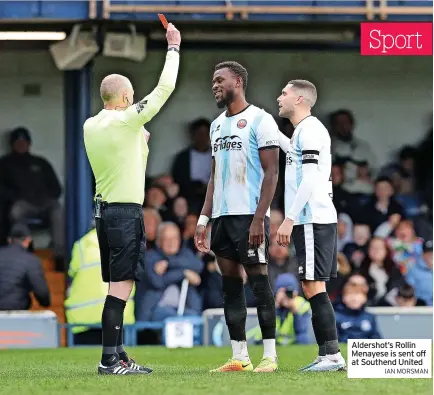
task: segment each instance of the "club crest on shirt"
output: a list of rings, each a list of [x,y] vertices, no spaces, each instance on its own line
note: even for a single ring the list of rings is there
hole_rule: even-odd
[[[237,123],[237,127],[241,129],[245,127],[247,124],[247,120],[243,119],[239,120]]]

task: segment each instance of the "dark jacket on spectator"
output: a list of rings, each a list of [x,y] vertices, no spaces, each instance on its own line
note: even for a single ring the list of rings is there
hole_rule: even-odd
[[[376,199],[374,195],[368,202],[365,206],[360,209],[358,215],[357,222],[364,223],[369,225],[372,233],[376,230],[378,226],[387,221],[391,215],[395,214],[399,214],[404,218],[404,210],[394,197],[391,198],[389,204],[388,211],[385,213],[378,211],[376,207]]]
[[[145,276],[142,281],[137,282],[137,287],[135,299],[136,317],[136,321],[150,321],[154,310],[157,306],[163,295],[166,288],[170,285],[175,284],[180,285],[184,279],[184,270],[189,269],[199,274],[203,268],[203,262],[194,256],[191,250],[183,246],[177,254],[173,256],[166,256],[161,249],[157,248],[147,251]],[[186,306],[197,311],[201,311],[202,303],[199,293],[195,287],[190,286],[187,293]],[[160,277],[154,270],[155,264],[162,260],[168,260],[168,267],[166,273]]]
[[[29,154],[21,154],[11,153],[0,158],[0,185],[3,192],[9,201],[17,201],[21,199],[34,204],[39,204],[51,199],[58,199],[62,191],[59,181],[50,163],[44,158]]]
[[[365,307],[363,307],[359,310],[352,310],[342,303],[338,303],[334,306],[336,318],[336,325],[338,333],[338,341],[341,343],[346,343],[348,339],[380,339],[381,337],[378,331],[375,317],[373,314],[366,312]]]
[[[31,306],[30,292],[34,293],[35,297],[41,306],[46,307],[50,306],[50,295],[44,274],[43,268],[40,259],[25,250],[21,245],[15,244],[0,249],[0,310],[28,310]]]

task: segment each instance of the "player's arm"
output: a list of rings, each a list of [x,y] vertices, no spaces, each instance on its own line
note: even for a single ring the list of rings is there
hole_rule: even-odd
[[[194,238],[195,244],[197,249],[201,252],[205,253],[209,252],[209,247],[206,243],[207,236],[206,233],[206,227],[210,218],[212,214],[212,209],[214,189],[215,160],[212,156],[212,163],[210,177],[208,184],[204,203],[197,225]]]
[[[278,139],[280,148],[286,153],[289,150],[290,146],[290,139],[286,136],[280,131],[278,133],[279,137]]]
[[[321,139],[315,138],[311,130],[303,130],[299,137],[299,141],[302,152],[302,179],[292,204],[288,212],[287,217],[293,222],[303,209],[309,200],[318,181],[320,174],[318,164],[319,154],[323,144]]]
[[[264,175],[258,204],[249,232],[249,242],[253,248],[259,247],[264,240],[264,219],[273,199],[277,185],[279,170],[279,130],[277,125],[273,118],[270,114],[265,114],[256,131],[256,136],[259,152],[259,156]]]
[[[175,88],[178,74],[180,58],[179,49],[181,40],[179,31],[173,25],[169,24],[167,31],[168,49],[165,64],[158,83],[154,90],[142,100],[134,105],[130,106],[125,112],[125,121],[133,127],[138,127],[142,126],[151,120],[160,110],[173,92]]]

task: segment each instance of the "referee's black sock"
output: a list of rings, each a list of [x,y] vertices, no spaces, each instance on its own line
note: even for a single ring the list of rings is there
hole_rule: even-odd
[[[122,318],[126,303],[127,302],[111,295],[107,295],[102,315],[102,342],[103,348],[101,362],[104,366],[110,366],[117,362],[118,359],[118,355],[116,351],[117,345],[117,340],[122,323]]]
[[[319,355],[332,355],[340,352],[337,333],[335,315],[334,310],[328,295],[326,292],[322,292],[313,296],[309,301],[312,311],[312,323],[315,335],[319,348]]]
[[[222,284],[224,304],[224,310],[225,318],[231,340],[240,341],[246,341],[246,333],[245,329],[247,314],[247,310],[244,290],[243,279],[225,276],[222,276]]]
[[[275,302],[268,275],[257,274],[259,275],[249,275],[248,277],[249,283],[252,289],[256,301],[258,318],[263,339],[275,339],[276,335],[276,319]]]
[[[125,362],[128,362],[128,356],[125,350],[124,351],[123,340],[123,317],[122,315],[122,319],[119,332],[117,339],[116,348],[116,352],[119,356],[119,359]]]

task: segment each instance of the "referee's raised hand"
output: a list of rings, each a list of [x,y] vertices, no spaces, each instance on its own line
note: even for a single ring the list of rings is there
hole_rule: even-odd
[[[171,23],[169,23],[167,29],[166,35],[167,41],[169,46],[174,46],[179,48],[181,43],[181,35],[178,29]]]

